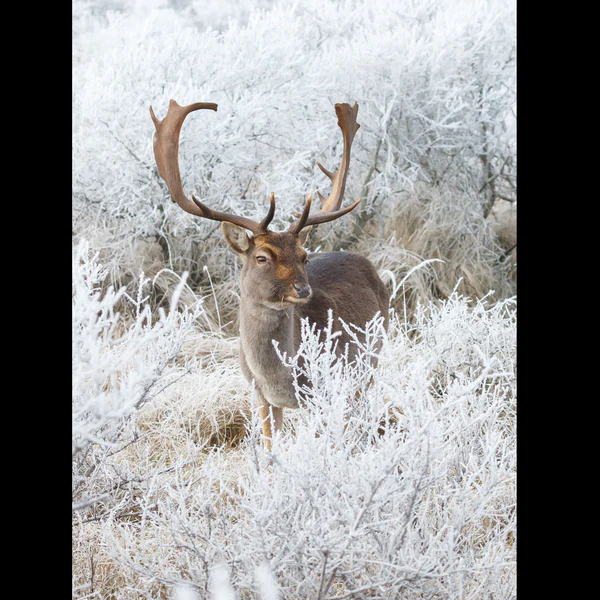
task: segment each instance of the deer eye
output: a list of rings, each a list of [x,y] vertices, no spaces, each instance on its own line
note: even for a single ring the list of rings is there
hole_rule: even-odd
[[[261,255],[260,255],[256,257],[256,260],[258,264],[266,264],[268,261],[266,257]]]

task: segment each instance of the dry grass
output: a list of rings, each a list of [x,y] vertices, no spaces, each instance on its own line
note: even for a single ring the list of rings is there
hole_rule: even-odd
[[[418,182],[411,191],[404,190],[389,198],[366,224],[357,237],[350,233],[355,224],[352,218],[316,228],[310,235],[307,244],[309,249],[320,248],[322,252],[338,248],[362,254],[371,260],[380,272],[390,271],[398,282],[412,269],[426,263],[412,272],[392,302],[393,308],[409,317],[417,304],[448,297],[455,288],[463,295],[473,298],[481,297],[492,291],[491,298],[500,299],[512,296],[516,291],[516,205],[499,200],[485,220],[478,201],[461,194],[454,195]],[[238,327],[240,262],[224,241],[218,226],[209,236],[199,240],[194,224],[190,222],[190,230],[140,238],[118,238],[118,223],[111,225],[107,219],[80,233],[90,239],[91,248],[102,248],[100,259],[109,271],[108,282],[115,286],[134,285],[142,273],[153,282],[150,301],[153,307],[166,306],[183,272],[187,272],[187,284],[180,301],[183,306],[201,298],[204,310],[202,316],[204,327],[229,337],[237,335]],[[391,278],[382,275],[391,288]]]
[[[238,340],[204,332],[199,327],[188,339],[184,352],[187,357],[187,368],[180,367],[180,377],[153,402],[145,406],[136,416],[134,424],[140,439],[115,457],[114,466],[122,473],[133,478],[159,472],[151,493],[144,498],[129,489],[115,495],[112,501],[121,502],[113,522],[73,523],[73,569],[75,586],[81,586],[73,598],[173,598],[173,588],[160,580],[167,577],[171,582],[181,577],[196,581],[204,580],[187,570],[184,551],[178,548],[179,540],[168,533],[179,527],[176,514],[160,513],[160,501],[168,498],[171,490],[181,489],[182,482],[189,486],[188,499],[202,511],[202,502],[210,495],[223,523],[235,523],[239,512],[240,482],[254,467],[252,453],[242,440],[246,435],[246,424],[250,416],[251,392],[240,372],[237,362]],[[492,535],[508,547],[514,546],[514,534],[499,505],[498,512],[491,508],[472,521],[464,531],[465,552],[480,551]],[[399,364],[395,356],[391,354],[382,361],[382,369],[410,368]],[[288,428],[300,416],[299,411],[288,411]],[[227,543],[227,530],[219,530],[216,534],[225,548]],[[512,488],[507,487],[502,505],[511,504]],[[342,594],[345,590],[343,582],[337,580],[333,590]],[[410,342],[395,338],[397,342],[396,352],[403,352],[402,347]],[[206,479],[205,474],[216,468],[219,476]],[[398,413],[396,426],[403,427],[404,417]],[[151,510],[156,518],[152,522],[143,517]],[[198,520],[198,533],[205,525]],[[141,490],[151,482],[139,483]],[[470,501],[478,502],[476,491]],[[511,421],[515,415],[501,416]],[[244,590],[243,596],[254,597]]]

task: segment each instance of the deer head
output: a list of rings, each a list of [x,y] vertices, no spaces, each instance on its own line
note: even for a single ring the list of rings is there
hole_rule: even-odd
[[[251,295],[268,308],[281,309],[297,304],[308,302],[312,294],[305,267],[308,256],[303,246],[312,226],[334,220],[353,210],[360,203],[361,198],[346,208],[341,208],[349,164],[351,146],[356,132],[360,126],[356,121],[358,105],[336,104],[335,108],[344,143],[341,164],[335,173],[329,171],[317,162],[318,166],[332,182],[332,190],[327,198],[318,193],[322,207],[316,214],[310,215],[312,193],[308,195],[302,212],[286,231],[276,232],[268,229],[275,212],[275,195],[271,193],[268,214],[259,222],[244,217],[211,209],[192,196],[190,201],[183,191],[178,162],[179,136],[183,122],[189,113],[201,109],[218,110],[215,103],[196,103],[181,107],[171,99],[166,117],[162,120],[157,119],[151,106],[150,113],[156,129],[153,140],[155,158],[159,173],[167,184],[172,199],[185,211],[198,217],[222,222],[222,229],[227,243],[243,259],[242,280],[242,296]]]

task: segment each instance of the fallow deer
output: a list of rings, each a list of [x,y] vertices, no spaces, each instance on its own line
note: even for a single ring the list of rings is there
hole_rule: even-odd
[[[309,254],[303,247],[312,226],[334,220],[350,212],[360,203],[360,199],[342,210],[341,206],[349,166],[351,145],[359,126],[356,120],[358,105],[336,104],[335,108],[343,138],[343,152],[340,166],[334,174],[317,162],[319,167],[332,182],[332,191],[326,199],[318,192],[323,207],[315,214],[309,215],[313,193],[308,196],[302,212],[286,231],[278,232],[267,229],[275,213],[275,197],[271,193],[268,214],[259,222],[240,216],[211,209],[191,195],[191,202],[183,192],[178,161],[179,137],[183,122],[189,113],[201,109],[217,110],[217,104],[200,102],[181,107],[172,99],[164,120],[158,120],[150,106],[150,113],[156,129],[153,139],[155,158],[159,173],[166,183],[172,199],[185,211],[198,217],[222,222],[222,230],[227,243],[242,258],[240,316],[240,362],[243,373],[249,382],[255,381],[265,447],[270,450],[272,435],[281,428],[283,408],[298,408],[291,370],[282,364],[272,342],[277,340],[280,351],[292,357],[296,354],[300,340],[300,321],[306,317],[321,330],[327,325],[329,308],[333,311],[334,331],[341,331],[337,348],[340,353],[348,343],[348,359],[353,360],[355,353],[350,337],[342,327],[338,319],[361,328],[379,312],[387,329],[389,294],[374,267],[366,258],[354,253],[339,251]]]

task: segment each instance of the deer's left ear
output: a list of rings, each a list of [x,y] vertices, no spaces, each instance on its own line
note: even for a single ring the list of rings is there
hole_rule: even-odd
[[[222,229],[225,239],[231,248],[244,259],[246,258],[246,254],[251,248],[253,244],[252,238],[247,233],[245,229],[226,221],[222,222]]]

